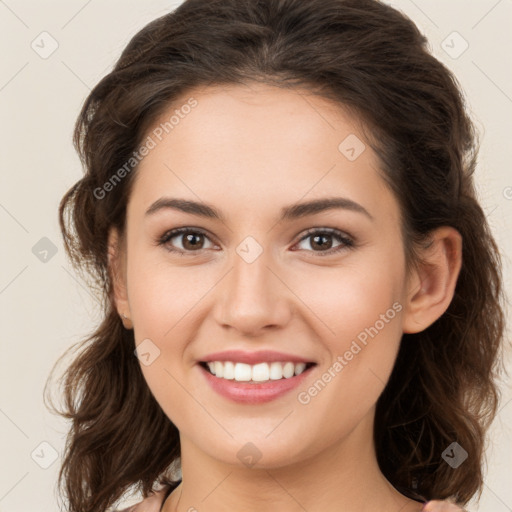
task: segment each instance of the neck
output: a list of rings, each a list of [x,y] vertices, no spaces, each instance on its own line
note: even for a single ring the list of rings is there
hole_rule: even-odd
[[[369,416],[340,442],[334,443],[321,452],[292,464],[255,469],[231,465],[212,458],[200,450],[189,439],[182,437],[181,448],[182,482],[167,499],[162,512],[224,512],[242,509],[246,512],[268,511],[291,512],[317,511],[328,512],[368,512],[378,510],[382,512],[416,512],[421,510],[422,504],[409,499],[398,492],[386,479],[379,469],[372,440],[373,416]]]

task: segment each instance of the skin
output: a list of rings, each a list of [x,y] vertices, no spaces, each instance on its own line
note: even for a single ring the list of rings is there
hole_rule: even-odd
[[[419,267],[407,276],[398,202],[382,178],[377,157],[366,142],[357,119],[333,102],[301,91],[254,84],[250,86],[209,87],[190,91],[166,111],[155,127],[192,96],[199,104],[141,161],[128,204],[126,238],[111,230],[110,253],[117,308],[126,328],[133,328],[137,345],[148,337],[161,353],[150,365],[140,367],[156,400],[180,432],[183,482],[164,503],[163,512],[208,511],[278,511],[411,512],[421,510],[423,505],[398,493],[378,469],[372,435],[375,405],[391,373],[402,334],[422,331],[443,314],[452,298],[461,263],[461,236],[454,228],[442,227],[433,233],[433,244],[422,254],[433,268]],[[269,349],[295,354],[317,363],[304,385],[271,402],[255,405],[234,403],[212,391],[196,363],[209,353],[233,348],[251,351]],[[397,302],[402,308],[307,405],[299,402],[296,395],[313,384],[351,345],[356,336],[374,323]],[[362,205],[372,217],[346,209],[333,209],[289,221],[277,222],[281,208],[304,201],[334,196],[348,198]],[[145,216],[150,205],[162,196],[205,202],[222,211],[223,222],[169,209]],[[180,255],[155,242],[169,230],[182,227],[202,229],[207,235],[190,248],[183,234],[165,244],[187,253]],[[306,229],[336,228],[353,239],[354,247],[331,253],[343,242],[328,234],[320,249]],[[349,161],[337,148],[349,134],[355,134],[367,147],[354,161]],[[237,246],[250,235],[264,251],[250,264],[237,254]],[[256,464],[248,468],[236,455],[247,442],[253,443],[262,455]]]

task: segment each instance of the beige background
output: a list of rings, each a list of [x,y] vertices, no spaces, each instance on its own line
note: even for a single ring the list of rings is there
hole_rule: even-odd
[[[0,69],[1,152],[0,223],[2,230],[0,277],[1,350],[0,367],[0,512],[57,511],[55,488],[59,463],[57,458],[63,451],[66,422],[46,411],[42,402],[43,386],[53,364],[66,348],[86,335],[100,318],[96,300],[72,271],[64,253],[57,221],[57,205],[62,195],[81,175],[80,164],[71,144],[71,131],[80,107],[90,89],[109,70],[132,35],[149,21],[171,10],[180,3],[160,0],[142,2],[113,0],[65,0],[55,1],[0,0],[0,34],[2,61]],[[512,49],[512,0],[392,0],[391,4],[407,13],[428,37],[435,55],[454,71],[466,92],[469,104],[481,133],[481,154],[477,180],[483,205],[505,257],[505,277],[508,294],[512,296],[510,275],[512,194],[512,142],[512,86],[510,56]],[[474,505],[468,510],[483,512],[512,512],[512,431],[512,392],[508,381],[503,384],[503,402],[492,432],[485,488],[480,505]],[[52,246],[57,253],[48,252],[46,263],[36,256],[37,252]],[[51,50],[52,43],[59,46],[49,57],[40,53]]]

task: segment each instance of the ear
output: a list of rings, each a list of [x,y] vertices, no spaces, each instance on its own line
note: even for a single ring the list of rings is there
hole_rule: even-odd
[[[108,258],[109,272],[111,277],[113,288],[113,292],[116,308],[126,329],[132,329],[133,327],[127,294],[126,277],[126,253],[123,242],[116,228],[111,228],[108,238]]]
[[[438,319],[448,308],[452,300],[462,263],[462,237],[456,229],[448,226],[444,226],[431,231],[431,241],[428,246],[422,249],[420,253],[423,261],[410,275],[408,281],[407,299],[403,319],[403,333],[415,333],[423,331]]]

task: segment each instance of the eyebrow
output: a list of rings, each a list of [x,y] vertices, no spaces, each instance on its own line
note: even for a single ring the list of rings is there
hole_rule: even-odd
[[[329,210],[336,209],[343,209],[363,214],[373,221],[374,217],[360,204],[350,199],[341,197],[329,197],[327,198],[317,199],[292,205],[282,208],[280,216],[280,221],[297,219]],[[149,216],[154,214],[159,211],[166,209],[172,209],[192,214],[206,218],[217,219],[224,222],[225,218],[223,214],[213,206],[203,202],[167,197],[162,197],[154,202],[146,211],[145,216]]]

